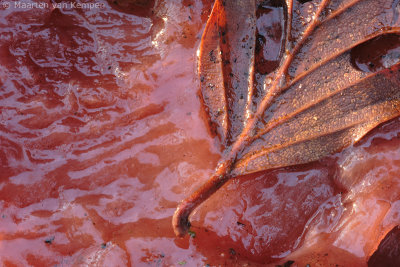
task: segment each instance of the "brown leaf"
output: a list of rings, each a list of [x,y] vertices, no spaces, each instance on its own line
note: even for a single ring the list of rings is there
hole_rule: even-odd
[[[230,178],[263,170],[311,162],[338,151],[355,142],[376,126],[400,114],[400,66],[398,0],[323,0],[305,1],[289,0],[285,1],[228,1],[216,0],[200,45],[199,68],[202,94],[205,106],[210,118],[211,129],[219,136],[226,152],[215,173],[201,188],[181,203],[174,215],[173,224],[176,234],[182,236],[190,226],[188,218],[192,210],[217,190]],[[282,35],[273,31],[270,35],[280,42],[282,50],[275,53],[280,63],[275,70],[262,68],[262,64],[272,62],[261,58],[266,43],[259,33],[264,30],[257,19],[262,12],[281,12],[285,20],[272,28],[281,29]],[[366,56],[364,51],[375,51]],[[266,69],[266,73],[259,72]]]

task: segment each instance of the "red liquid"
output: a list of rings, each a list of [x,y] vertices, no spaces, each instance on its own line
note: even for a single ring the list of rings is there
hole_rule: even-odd
[[[253,265],[292,260],[300,267],[318,262],[325,266],[329,263],[347,266],[364,266],[383,238],[400,220],[399,184],[400,152],[400,120],[396,119],[377,129],[356,146],[316,163],[272,171],[232,180],[199,208],[192,218],[195,238],[176,239],[171,226],[171,217],[179,201],[192,192],[211,175],[220,157],[218,140],[210,136],[198,96],[199,83],[196,72],[196,50],[213,1],[162,1],[155,5],[151,17],[140,17],[148,12],[123,12],[112,8],[104,0],[102,9],[53,9],[50,2],[47,9],[15,8],[0,10],[0,261],[3,266],[66,266],[86,264],[100,266],[171,266],[231,265],[249,263]]]

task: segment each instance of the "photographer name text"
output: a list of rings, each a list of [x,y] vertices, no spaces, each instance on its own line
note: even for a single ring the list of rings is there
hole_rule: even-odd
[[[45,9],[52,8],[57,9],[55,8],[62,9],[97,9],[104,8],[106,4],[102,3],[79,3],[73,2],[51,3],[51,4],[44,2],[21,2],[18,1],[14,2],[8,2],[8,7],[11,7],[25,9]]]

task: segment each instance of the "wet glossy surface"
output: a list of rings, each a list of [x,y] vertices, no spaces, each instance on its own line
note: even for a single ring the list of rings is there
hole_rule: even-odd
[[[203,205],[192,217],[194,237],[175,238],[171,225],[171,217],[179,201],[208,179],[220,157],[218,140],[211,137],[198,96],[199,83],[196,72],[196,51],[212,2],[198,1],[161,1],[155,4],[152,15],[125,13],[110,7],[105,0],[103,9],[29,9],[13,8],[0,10],[0,258],[3,266],[112,266],[194,266],[226,264],[231,266],[252,265],[290,260],[301,266],[317,262],[353,266],[364,266],[383,238],[400,220],[400,169],[400,120],[396,119],[377,129],[356,146],[316,163],[258,174],[231,181]]]
[[[257,28],[256,37],[256,49],[255,51],[256,55],[255,59],[256,71],[262,75],[270,73],[278,67],[284,50],[285,28],[285,20],[284,16],[288,9],[282,5],[278,6],[270,4],[262,4],[258,6],[256,14],[257,20],[256,24]]]
[[[385,34],[372,39],[352,49],[351,54],[351,59],[353,66],[362,71],[367,72],[375,72],[387,68],[389,68],[399,62],[400,58],[400,34]]]

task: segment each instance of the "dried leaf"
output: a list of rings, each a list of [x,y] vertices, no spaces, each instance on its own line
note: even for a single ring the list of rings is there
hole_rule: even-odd
[[[181,203],[174,215],[173,222],[175,233],[180,236],[184,235],[190,226],[188,218],[192,210],[222,186],[230,178],[263,170],[311,162],[338,151],[355,142],[376,126],[400,114],[400,69],[398,43],[400,31],[397,0],[325,0],[303,1],[292,0],[280,1],[272,0],[268,1],[216,0],[200,45],[199,68],[203,100],[210,119],[211,128],[220,138],[226,152],[215,173],[208,182]],[[286,51],[280,54],[280,64],[274,71],[266,74],[255,72],[259,67],[257,43],[257,12],[266,5],[282,9],[286,21],[281,25],[283,30],[282,47]],[[365,67],[365,56],[360,58],[364,51],[374,50],[374,46],[378,47],[369,66]],[[264,80],[260,86],[260,76]]]

